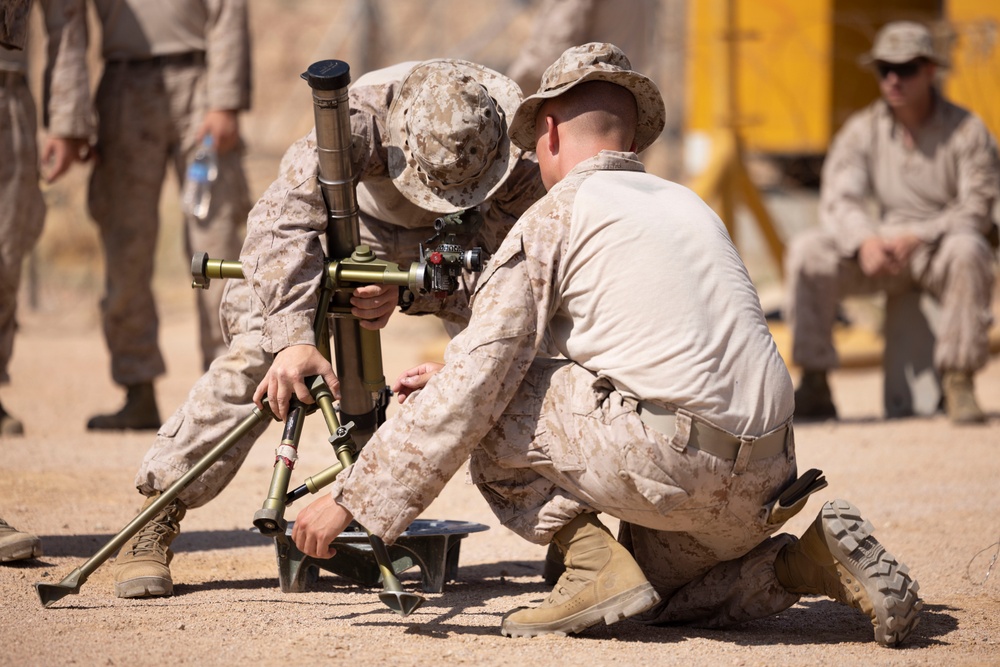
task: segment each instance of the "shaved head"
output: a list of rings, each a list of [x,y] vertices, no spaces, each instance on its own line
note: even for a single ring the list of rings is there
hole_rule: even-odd
[[[636,100],[629,90],[619,85],[603,81],[587,81],[546,102],[540,110],[539,117],[553,115],[562,123],[572,128],[572,132],[580,137],[608,142],[618,150],[625,151],[631,150],[634,140],[638,116]]]

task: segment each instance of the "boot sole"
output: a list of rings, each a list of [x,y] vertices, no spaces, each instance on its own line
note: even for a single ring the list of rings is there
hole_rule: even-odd
[[[172,582],[155,577],[141,577],[114,583],[114,588],[116,597],[121,598],[137,598],[167,596],[171,596],[173,591]]]
[[[602,620],[609,625],[649,609],[660,601],[660,597],[649,582],[618,594],[598,604],[563,619],[549,623],[527,624],[510,622],[506,617],[501,625],[501,634],[510,637],[532,637],[551,634],[562,636],[579,632],[598,623]]]
[[[41,543],[39,539],[18,544],[8,545],[0,549],[0,562],[7,562],[37,558],[42,555]]]
[[[858,509],[846,500],[826,502],[821,511],[822,524],[827,545],[836,559],[865,589],[873,606],[876,617],[872,622],[876,641],[884,647],[898,646],[918,626],[918,615],[924,604],[918,595],[919,584],[910,577],[908,567],[900,562],[873,537],[874,526],[862,517]]]

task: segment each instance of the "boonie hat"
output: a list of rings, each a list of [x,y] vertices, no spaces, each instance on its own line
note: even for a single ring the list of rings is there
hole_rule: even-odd
[[[871,65],[878,61],[896,64],[905,63],[922,57],[939,65],[944,65],[943,61],[934,51],[932,35],[927,27],[919,23],[911,21],[897,21],[884,25],[876,35],[871,52],[861,55],[860,62],[865,65]]]
[[[635,98],[638,110],[638,121],[636,133],[637,152],[641,152],[655,141],[662,131],[665,124],[665,105],[657,86],[647,77],[632,70],[630,61],[618,47],[608,43],[593,42],[567,49],[543,74],[538,92],[526,98],[518,108],[510,127],[510,137],[515,145],[524,150],[535,150],[535,120],[538,110],[546,100],[559,96],[579,84],[588,81],[605,81],[619,85],[629,90]]]
[[[452,213],[478,205],[499,189],[511,172],[520,153],[512,149],[507,132],[508,119],[522,100],[520,90],[513,81],[495,71],[471,62],[454,59],[427,60],[416,66],[407,74],[390,106],[387,120],[389,173],[397,189],[411,202],[424,209],[439,213]]]

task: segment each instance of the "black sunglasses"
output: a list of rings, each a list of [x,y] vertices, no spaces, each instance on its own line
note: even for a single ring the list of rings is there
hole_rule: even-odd
[[[890,73],[895,73],[899,79],[906,79],[915,75],[919,70],[924,61],[920,59],[918,59],[902,63],[877,62],[876,67],[878,74],[881,79],[885,79]]]

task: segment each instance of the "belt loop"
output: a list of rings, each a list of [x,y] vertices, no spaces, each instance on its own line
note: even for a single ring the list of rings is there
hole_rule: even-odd
[[[670,444],[672,448],[679,452],[684,452],[687,448],[692,433],[693,423],[690,415],[678,410],[675,417],[675,430],[673,435],[670,440]]]
[[[746,470],[752,455],[756,438],[740,438],[740,445],[732,472],[733,476],[738,476],[743,474]]]

